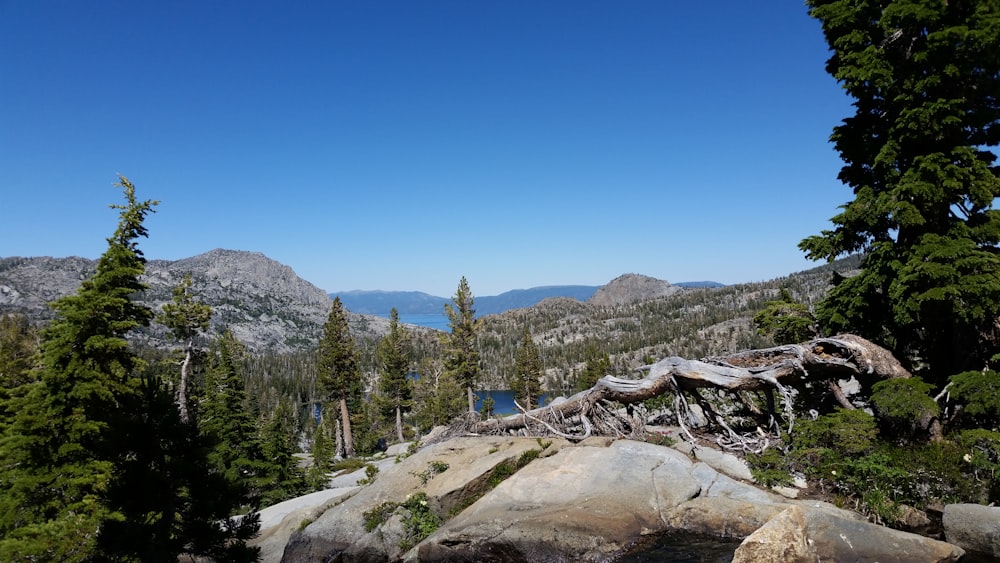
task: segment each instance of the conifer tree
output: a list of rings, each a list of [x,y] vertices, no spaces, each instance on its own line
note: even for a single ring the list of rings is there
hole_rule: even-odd
[[[525,325],[521,341],[515,353],[515,359],[514,376],[509,384],[517,399],[522,400],[524,409],[530,410],[538,404],[541,393],[541,386],[542,366],[538,349],[531,336],[530,328]]]
[[[325,395],[327,403],[324,407],[324,411],[330,411],[326,408],[334,404],[339,411],[343,444],[343,457],[351,457],[355,456],[351,419],[351,406],[357,408],[360,404],[363,391],[358,355],[354,339],[350,333],[346,313],[338,296],[334,301],[319,344],[317,365],[318,371],[318,382]]]
[[[142,222],[158,202],[136,200],[134,186],[124,176],[119,179],[127,203],[111,206],[119,211],[119,223],[98,263],[95,275],[84,281],[77,293],[54,302],[57,317],[42,334],[39,378],[21,386],[9,406],[15,417],[4,429],[0,447],[0,560],[80,561],[107,560],[176,560],[181,553],[215,556],[227,560],[255,560],[257,552],[244,544],[258,529],[256,514],[240,519],[230,519],[232,503],[225,486],[213,487],[197,500],[191,496],[206,484],[216,484],[189,425],[180,424],[176,407],[159,380],[144,376],[144,364],[132,351],[125,337],[134,329],[148,325],[154,312],[132,299],[146,288],[140,279],[146,264],[136,240],[148,234]]]
[[[758,334],[763,335],[771,335],[777,344],[790,344],[803,342],[817,335],[814,317],[806,306],[795,301],[787,288],[780,288],[780,300],[768,302],[765,308],[757,313],[752,320]]]
[[[195,354],[194,339],[201,332],[207,329],[212,313],[211,307],[199,301],[191,292],[192,281],[189,273],[173,291],[173,301],[162,306],[163,311],[157,320],[172,331],[174,337],[184,344],[184,359],[182,360],[180,378],[176,398],[182,422],[190,422],[191,418],[189,411],[191,376]]]
[[[453,378],[464,387],[467,395],[468,413],[475,413],[475,404],[474,387],[477,383],[480,375],[479,355],[476,345],[479,326],[475,317],[474,298],[464,275],[451,302],[443,305],[449,320],[450,333],[445,335],[443,343],[445,353],[444,364],[445,374]]]
[[[299,466],[294,454],[296,450],[295,442],[296,430],[291,405],[287,399],[281,399],[277,407],[266,422],[263,430],[262,447],[264,457],[271,465],[269,474],[267,476],[268,485],[265,490],[262,500],[262,505],[272,505],[282,501],[305,493],[308,487],[304,473]]]
[[[376,350],[381,374],[379,384],[382,402],[392,411],[395,423],[396,437],[399,442],[404,442],[402,415],[412,407],[412,384],[409,377],[412,352],[409,333],[400,323],[397,309],[393,307],[390,313],[389,333],[380,340]]]
[[[313,444],[311,452],[312,458],[312,464],[307,474],[307,480],[311,488],[315,490],[325,490],[329,482],[329,477],[336,453],[333,436],[335,429],[331,427],[331,417],[322,416],[313,434]]]
[[[845,163],[838,177],[855,195],[832,220],[834,227],[799,243],[810,258],[831,260],[850,253],[865,253],[860,275],[835,278],[835,286],[817,309],[817,317],[828,332],[850,331],[887,346],[896,356],[941,385],[945,377],[966,369],[982,369],[999,348],[996,321],[1000,313],[1000,215],[993,205],[1000,192],[1000,173],[993,148],[1000,142],[1000,3],[993,0],[935,1],[903,0],[807,0],[811,15],[820,21],[832,54],[826,68],[854,100],[855,114],[835,127],[831,139]]]
[[[579,374],[573,391],[581,391],[589,389],[595,385],[598,379],[611,373],[612,367],[609,354],[600,352],[595,344],[589,344],[586,349],[585,354],[585,369]]]
[[[242,500],[246,507],[260,507],[268,487],[274,485],[267,479],[272,468],[264,453],[255,423],[247,408],[247,397],[240,368],[246,354],[246,348],[229,330],[215,343],[205,381],[205,395],[202,400],[198,423],[201,430],[213,444],[209,458],[215,469],[231,480],[243,485]]]

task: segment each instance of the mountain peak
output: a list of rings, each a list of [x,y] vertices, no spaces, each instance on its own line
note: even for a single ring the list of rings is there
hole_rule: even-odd
[[[629,273],[618,277],[599,289],[587,302],[599,306],[607,306],[620,305],[638,301],[671,295],[682,290],[680,287],[672,285],[667,281],[639,274]]]

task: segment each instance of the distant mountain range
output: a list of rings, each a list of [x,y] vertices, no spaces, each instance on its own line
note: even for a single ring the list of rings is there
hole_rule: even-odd
[[[353,290],[329,293],[331,298],[339,297],[347,310],[361,314],[385,316],[395,307],[400,315],[443,314],[445,304],[450,303],[452,299],[414,291]],[[546,299],[563,297],[585,302],[591,300],[603,286],[569,285],[560,285],[511,290],[495,296],[474,296],[474,307],[478,316],[502,313],[508,310],[531,307]],[[712,281],[674,283],[666,285],[681,288],[719,288],[725,285]]]
[[[172,298],[172,289],[187,275],[191,276],[195,295],[213,308],[211,334],[229,330],[252,349],[285,352],[310,349],[316,343],[329,312],[332,296],[340,296],[347,311],[352,333],[368,340],[377,338],[387,330],[388,323],[384,318],[394,306],[402,315],[425,314],[441,315],[450,299],[413,291],[354,291],[329,294],[297,276],[291,268],[256,252],[217,249],[200,255],[175,261],[148,260],[144,280],[150,288],[138,298],[156,312]],[[87,258],[17,257],[0,257],[0,313],[19,312],[38,323],[53,319],[55,313],[47,304],[61,297],[75,292],[83,281],[94,274],[98,262]],[[616,306],[681,293],[683,287],[722,287],[713,281],[674,285],[662,280],[637,274],[625,274],[603,286],[548,286],[508,291],[500,295],[475,297],[476,316],[481,317],[563,300],[589,307]],[[165,328],[155,324],[133,337],[148,347],[174,346]]]

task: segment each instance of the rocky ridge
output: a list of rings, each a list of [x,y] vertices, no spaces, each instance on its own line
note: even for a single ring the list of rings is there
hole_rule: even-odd
[[[682,287],[674,286],[664,280],[638,274],[631,273],[620,276],[600,288],[586,302],[596,306],[607,306],[622,305],[635,302],[669,296],[682,291]]]
[[[823,502],[789,498],[746,482],[746,470],[728,454],[704,456],[708,446],[686,451],[641,441],[593,437],[580,442],[512,437],[461,437],[427,445],[409,457],[400,455],[375,462],[380,470],[372,483],[359,487],[360,481],[338,477],[330,488],[351,487],[341,495],[333,492],[274,511],[285,518],[266,529],[258,541],[267,562],[345,561],[612,561],[641,550],[661,534],[680,531],[743,540],[733,561],[859,561],[936,562],[957,561],[965,554],[961,546],[872,524],[857,514]],[[441,522],[430,535],[414,535],[415,520],[425,524],[434,520]]]
[[[172,290],[188,275],[192,276],[192,289],[198,298],[213,308],[210,333],[219,333],[227,329],[254,351],[267,350],[280,353],[311,348],[317,342],[330,310],[331,300],[324,291],[297,276],[291,268],[256,252],[217,249],[200,255],[175,261],[148,260],[144,280],[150,288],[138,299],[157,312],[172,299]],[[47,303],[76,291],[82,282],[96,271],[97,261],[77,257],[65,258],[38,257],[34,258],[0,258],[0,312],[19,312],[34,320],[49,320],[55,315]],[[379,336],[387,330],[388,322],[384,318],[348,313],[351,330],[361,336]],[[171,345],[165,328],[155,324],[135,337],[137,341],[152,347]]]

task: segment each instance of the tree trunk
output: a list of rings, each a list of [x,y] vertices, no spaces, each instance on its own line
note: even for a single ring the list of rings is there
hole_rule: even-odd
[[[340,406],[343,430],[344,438],[344,445],[345,457],[354,457],[355,455],[351,425],[346,398],[340,398]]]
[[[612,376],[601,377],[592,388],[576,394],[565,400],[501,419],[490,419],[467,425],[465,429],[472,432],[494,434],[533,427],[538,432],[580,439],[595,433],[612,433],[625,426],[611,419],[624,417],[600,406],[608,401],[621,405],[630,405],[668,393],[675,394],[675,411],[687,410],[686,392],[704,408],[703,400],[698,393],[698,388],[713,388],[733,392],[778,390],[785,399],[790,418],[790,396],[786,387],[798,387],[809,381],[821,382],[856,377],[863,387],[885,378],[906,377],[910,375],[888,351],[862,338],[852,335],[842,335],[832,338],[818,338],[805,343],[736,353],[727,356],[697,360],[669,357],[643,369],[650,372],[642,379],[628,380]],[[583,434],[570,435],[569,431],[582,429]],[[624,421],[626,426],[636,421]],[[592,421],[593,416],[603,420]]]
[[[467,393],[468,401],[469,413],[475,413],[475,402],[473,390],[471,386],[467,386]]]
[[[396,428],[398,441],[401,443],[404,441],[403,429],[402,422],[401,407],[397,405],[396,409]]]
[[[192,361],[193,361],[193,340],[189,340],[185,352],[185,357],[181,364],[181,374],[177,392],[176,400],[178,405],[180,418],[186,424],[190,422],[189,405],[189,384]]]

